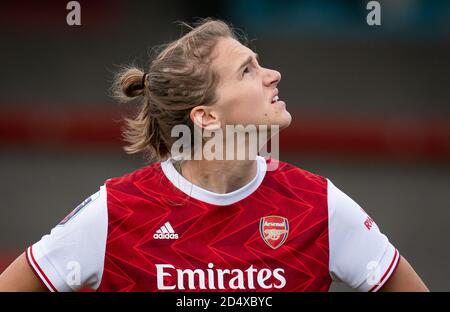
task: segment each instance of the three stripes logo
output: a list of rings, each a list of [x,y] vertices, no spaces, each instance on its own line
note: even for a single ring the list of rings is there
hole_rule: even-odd
[[[178,239],[178,233],[177,235],[169,222],[167,222],[157,230],[153,236],[154,239]]]

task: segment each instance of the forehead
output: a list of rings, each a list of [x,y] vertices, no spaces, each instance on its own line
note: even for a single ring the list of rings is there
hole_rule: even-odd
[[[213,62],[215,68],[220,72],[224,74],[228,74],[232,73],[237,70],[237,67],[249,56],[255,54],[252,50],[242,44],[238,41],[232,38],[220,38],[215,48],[215,56]]]

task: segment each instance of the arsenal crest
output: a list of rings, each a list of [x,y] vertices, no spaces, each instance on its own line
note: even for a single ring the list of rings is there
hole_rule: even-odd
[[[271,247],[271,248],[276,249],[282,245],[286,240],[288,236],[289,228],[288,221],[286,218],[278,216],[267,216],[260,219],[260,233],[265,243]]]

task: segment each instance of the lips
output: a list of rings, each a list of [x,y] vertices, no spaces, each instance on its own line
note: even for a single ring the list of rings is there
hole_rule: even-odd
[[[278,101],[279,101],[278,92],[279,92],[278,89],[275,89],[271,99],[271,102],[272,104]]]

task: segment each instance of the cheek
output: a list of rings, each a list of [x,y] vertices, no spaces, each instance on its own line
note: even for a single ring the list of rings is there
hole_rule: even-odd
[[[264,103],[266,99],[262,90],[253,83],[239,82],[241,83],[231,86],[222,87],[219,94],[219,99],[217,103],[220,108],[223,122],[227,124],[237,124],[241,123],[243,124],[259,122],[263,119],[263,120],[268,118],[268,113]]]
[[[239,88],[239,93],[235,94],[237,101],[241,110],[252,110],[255,114],[259,110],[263,109],[264,105],[265,99],[264,93],[262,92],[261,88],[254,83],[248,83]]]

